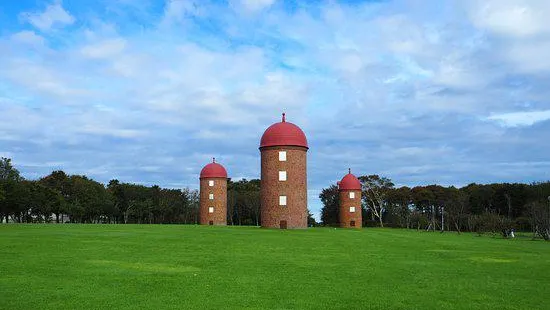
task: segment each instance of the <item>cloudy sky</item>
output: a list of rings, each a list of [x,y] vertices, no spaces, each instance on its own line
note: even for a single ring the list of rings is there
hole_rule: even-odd
[[[482,1],[400,0],[391,1],[175,0],[0,0],[0,156],[10,157],[25,177],[33,179],[60,168],[70,174],[85,174],[103,183],[115,177],[121,181],[178,188],[185,187],[198,188],[198,171],[213,157],[226,166],[232,179],[260,177],[259,143],[262,132],[286,111],[288,120],[302,127],[309,139],[309,206],[315,212],[319,211],[318,191],[341,178],[350,166],[355,174],[382,174],[400,185],[440,184],[461,186],[473,182],[529,182],[550,179],[550,1],[504,0]]]

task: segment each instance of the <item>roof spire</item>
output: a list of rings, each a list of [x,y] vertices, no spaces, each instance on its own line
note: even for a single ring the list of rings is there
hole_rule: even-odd
[[[282,113],[282,122],[286,122],[286,113]]]
[[[351,168],[348,168],[349,174],[351,174]]]
[[[217,162],[216,161],[215,157],[213,157],[213,163]]]

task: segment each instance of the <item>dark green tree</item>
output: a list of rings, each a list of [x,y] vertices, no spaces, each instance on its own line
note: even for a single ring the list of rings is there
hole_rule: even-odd
[[[395,226],[399,227],[403,227],[410,228],[411,224],[411,216],[412,212],[411,208],[412,202],[411,189],[408,187],[401,187],[389,191],[388,196],[388,202],[389,200],[388,209],[390,213],[391,213],[396,220]]]
[[[339,193],[338,186],[334,184],[327,188],[323,188],[319,196],[323,206],[321,210],[321,221],[324,226],[338,226],[339,222]]]
[[[51,212],[55,215],[56,219],[56,223],[59,223],[60,215],[66,212],[66,201],[69,197],[70,194],[71,184],[70,180],[66,173],[62,171],[53,171],[51,174],[42,178],[37,181],[41,184],[55,191],[60,196],[52,196],[52,199],[56,199],[57,201],[51,205]]]
[[[260,208],[261,204],[260,195],[260,180],[256,179],[250,180],[242,179],[236,182],[231,180],[228,181],[228,224],[233,225],[252,225],[256,226],[260,225],[261,219],[261,215]]]
[[[317,226],[317,223],[315,219],[309,209],[307,210],[308,216],[308,227],[313,227]]]
[[[0,223],[4,217],[7,223],[9,217],[18,207],[19,202],[17,201],[16,192],[21,190],[19,183],[24,179],[20,175],[19,171],[11,164],[11,159],[2,157],[0,160]]]

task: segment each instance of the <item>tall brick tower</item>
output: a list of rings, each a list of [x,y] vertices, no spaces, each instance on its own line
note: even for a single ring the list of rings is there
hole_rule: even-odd
[[[225,168],[221,165],[215,162],[215,157],[212,163],[207,164],[201,171],[200,176],[200,225],[227,225],[227,173]]]
[[[261,226],[265,228],[279,228],[284,229],[307,228],[307,157],[308,145],[305,133],[297,126],[287,121],[283,112],[282,121],[274,124],[265,130],[260,142],[261,162]]]
[[[361,184],[357,177],[351,173],[351,168],[348,174],[344,176],[340,182],[338,182],[339,192],[339,219],[340,227],[345,228],[361,228],[362,226],[361,190]]]

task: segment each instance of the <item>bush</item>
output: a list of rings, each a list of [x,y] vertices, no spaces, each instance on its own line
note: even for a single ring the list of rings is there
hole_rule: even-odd
[[[510,219],[492,212],[486,212],[480,215],[470,215],[468,218],[468,226],[471,231],[474,231],[480,235],[486,233],[499,234],[505,238],[510,237],[512,229],[514,228],[514,222]]]
[[[542,201],[538,201],[528,204],[530,211],[531,224],[533,228],[535,235],[538,235],[547,241],[550,241],[550,196],[548,202]]]
[[[519,217],[515,219],[515,225],[514,225],[517,229],[519,231],[523,231],[527,232],[528,231],[532,231],[531,220],[529,217]]]

